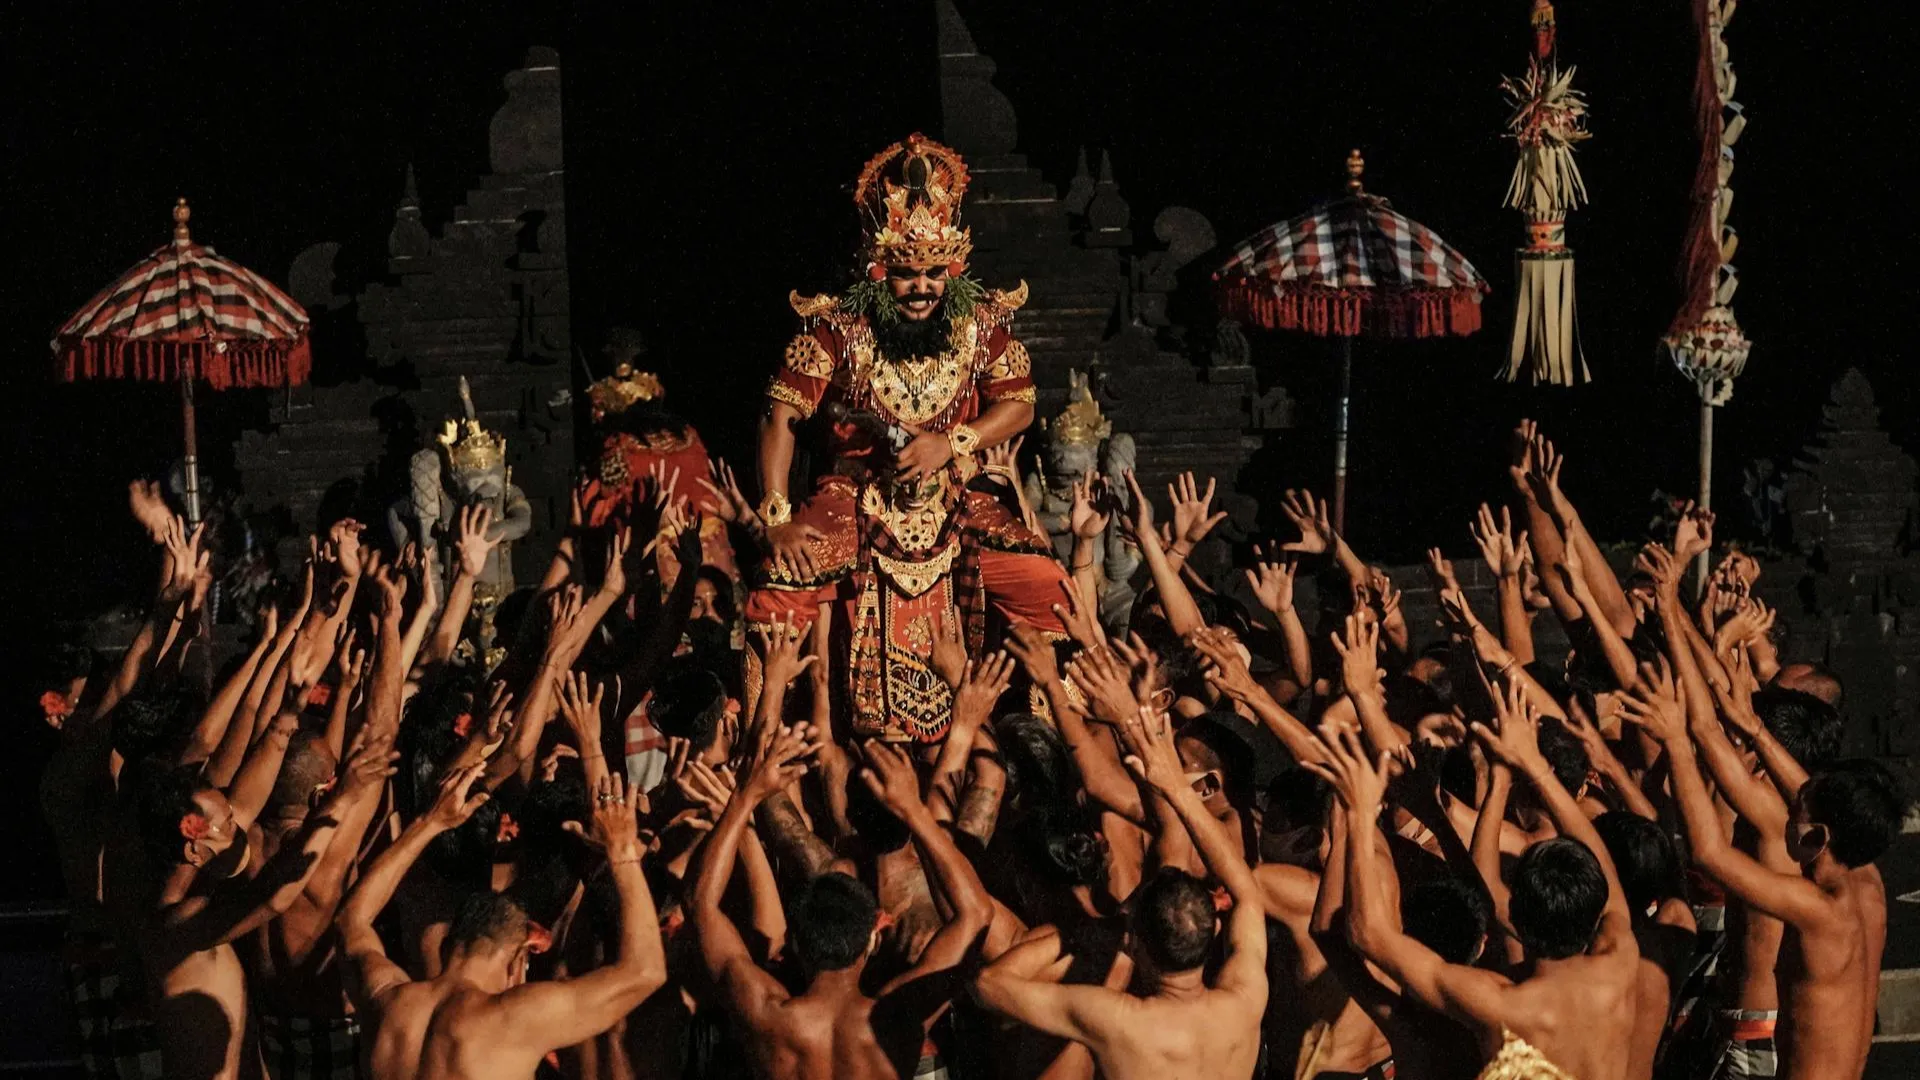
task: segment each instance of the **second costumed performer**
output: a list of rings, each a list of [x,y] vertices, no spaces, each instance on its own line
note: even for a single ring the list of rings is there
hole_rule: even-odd
[[[749,621],[762,627],[778,619],[809,627],[825,603],[834,614],[835,675],[848,679],[851,731],[895,741],[939,742],[950,720],[951,692],[929,665],[934,621],[959,619],[971,654],[983,648],[989,605],[1007,620],[1063,633],[1051,606],[1062,602],[1066,578],[1046,538],[1031,531],[990,493],[968,487],[980,473],[980,454],[1028,428],[1035,398],[1027,352],[1008,327],[1027,290],[988,291],[966,273],[972,238],[958,218],[969,175],[955,151],[916,134],[873,157],[857,180],[854,197],[863,219],[862,273],[845,295],[789,298],[803,322],[768,390],[769,404],[760,439],[761,513],[773,555],[757,576],[746,607]],[[794,501],[787,485],[799,426],[818,414],[832,464],[803,503]]]

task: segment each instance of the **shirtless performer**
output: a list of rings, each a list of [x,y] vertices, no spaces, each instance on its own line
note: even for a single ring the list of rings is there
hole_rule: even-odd
[[[1885,887],[1872,861],[1885,851],[1900,828],[1905,806],[1894,778],[1882,767],[1869,761],[1841,761],[1811,778],[1796,769],[1773,769],[1777,762],[1769,755],[1770,772],[1793,803],[1786,829],[1787,845],[1799,872],[1784,874],[1736,848],[1727,840],[1702,777],[1686,721],[1687,709],[1670,679],[1650,679],[1628,704],[1628,716],[1664,744],[1694,863],[1725,887],[1731,898],[1786,923],[1776,972],[1782,1000],[1778,1030],[1778,1075],[1795,1080],[1856,1080],[1863,1074],[1873,1031],[1887,916]]]
[[[985,1006],[1039,1030],[1087,1045],[1102,1075],[1112,1080],[1252,1077],[1259,1058],[1261,1017],[1267,1000],[1265,909],[1261,889],[1227,833],[1192,788],[1164,714],[1144,709],[1123,727],[1129,766],[1169,803],[1191,836],[1210,872],[1223,881],[1234,903],[1226,924],[1227,954],[1211,987],[1203,974],[1218,929],[1213,898],[1202,882],[1177,870],[1165,870],[1142,886],[1135,896],[1135,943],[1159,979],[1156,991],[1145,997],[1097,986],[1060,983],[1073,957],[1061,954],[1058,934],[1044,933],[1018,944],[983,969],[974,982],[974,996]]]
[[[1382,841],[1377,821],[1387,781],[1388,754],[1370,762],[1355,732],[1322,728],[1329,755],[1323,768],[1349,814],[1349,932],[1354,946],[1401,987],[1404,994],[1472,1029],[1490,1063],[1482,1076],[1576,1077],[1580,1080],[1625,1080],[1631,1053],[1639,954],[1629,912],[1610,855],[1582,809],[1557,779],[1538,746],[1539,718],[1516,680],[1494,692],[1499,731],[1473,725],[1490,752],[1532,783],[1562,835],[1532,845],[1513,868],[1509,919],[1527,954],[1518,981],[1490,970],[1450,963],[1394,926],[1387,887],[1374,855]]]
[[[349,756],[334,789],[270,861],[254,858],[258,838],[249,834],[257,805],[250,811],[242,790],[248,781],[245,768],[233,787],[234,801],[196,773],[157,767],[139,781],[136,794],[141,833],[157,871],[165,874],[155,905],[136,932],[152,992],[167,1076],[195,1080],[260,1077],[263,1072],[243,968],[232,943],[288,910],[300,895],[334,838],[338,821],[360,800],[376,792],[393,770],[390,742],[380,738],[362,740]],[[261,740],[263,744],[289,737],[278,725]],[[279,752],[269,751],[266,759],[277,765]]]
[[[620,903],[620,946],[618,962],[564,981],[526,983],[525,976],[531,949],[528,917],[515,901],[501,894],[483,893],[468,898],[447,936],[448,960],[439,978],[416,982],[388,958],[371,922],[432,838],[465,822],[489,796],[468,794],[486,766],[477,764],[446,776],[433,809],[409,825],[395,845],[376,859],[343,908],[340,921],[353,998],[372,1026],[371,1073],[378,1080],[532,1076],[546,1053],[583,1042],[615,1025],[664,983],[666,972],[657,914],[642,871],[635,810],[618,775],[597,777],[591,842],[604,849]]]
[[[822,873],[788,904],[788,941],[810,980],[801,995],[790,994],[773,975],[757,965],[742,936],[719,906],[756,806],[803,775],[804,730],[777,730],[768,723],[759,735],[757,753],[709,839],[692,900],[692,917],[708,974],[744,1030],[756,1074],[768,1080],[888,1080],[914,1076],[928,1030],[959,989],[958,965],[971,953],[992,917],[993,902],[970,864],[921,800],[918,779],[904,751],[876,742],[867,743],[861,779],[881,803],[908,827],[933,889],[945,902],[953,916],[933,935],[913,966],[886,982],[875,997],[866,996],[860,985],[868,960],[880,940],[877,900],[861,882],[843,873]]]

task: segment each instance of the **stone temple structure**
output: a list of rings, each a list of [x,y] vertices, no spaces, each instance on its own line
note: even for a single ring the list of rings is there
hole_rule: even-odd
[[[271,432],[247,432],[235,453],[244,491],[255,508],[284,510],[298,529],[312,529],[327,513],[355,512],[371,524],[381,520],[373,501],[405,494],[405,461],[446,418],[460,415],[459,380],[469,381],[480,422],[506,437],[513,482],[525,491],[534,509],[533,532],[515,551],[517,576],[526,581],[541,571],[525,562],[548,550],[565,518],[573,462],[568,285],[559,60],[552,49],[532,48],[522,67],[505,76],[506,99],[487,127],[490,169],[436,234],[424,226],[411,168],[387,238],[387,277],[351,297],[333,293],[333,263],[339,244],[316,244],[297,259],[290,279],[295,296],[317,315],[318,350],[351,352],[361,337],[371,374],[340,385],[298,387],[272,405]]]

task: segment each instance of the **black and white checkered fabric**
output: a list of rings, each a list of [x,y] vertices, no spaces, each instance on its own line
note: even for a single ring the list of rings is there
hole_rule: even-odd
[[[355,1017],[321,1018],[267,1014],[259,1015],[260,1045],[269,1076],[274,1080],[367,1080],[362,1065],[359,1022]]]
[[[78,1030],[82,1068],[91,1080],[160,1080],[165,1075],[157,1032],[147,1011],[139,985],[120,970],[116,953],[105,942],[71,943],[66,968],[66,989]]]

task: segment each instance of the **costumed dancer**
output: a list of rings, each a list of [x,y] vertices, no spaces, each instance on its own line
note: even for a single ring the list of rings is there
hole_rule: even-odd
[[[748,598],[748,619],[763,626],[780,618],[807,627],[826,603],[836,612],[833,656],[847,667],[851,730],[896,741],[938,742],[949,724],[951,691],[929,666],[934,624],[959,618],[971,653],[982,649],[989,604],[1008,620],[1064,632],[1051,608],[1062,601],[1066,579],[1047,538],[1028,528],[990,493],[968,487],[979,471],[978,455],[1029,427],[1035,398],[1027,352],[1008,327],[1027,290],[988,291],[966,272],[972,238],[958,220],[969,173],[953,150],[916,134],[874,156],[861,173],[853,197],[864,219],[863,273],[845,296],[789,297],[803,324],[770,385],[759,458],[763,498],[759,508],[773,553]],[[804,503],[794,504],[787,483],[800,421],[822,418],[831,465]]]
[[[596,433],[603,439],[596,473],[602,485],[602,498],[593,509],[595,526],[610,518],[626,519],[635,500],[646,498],[648,477],[657,470],[669,483],[678,475],[675,493],[690,497],[692,508],[699,512],[704,565],[718,569],[731,579],[739,576],[725,523],[719,516],[712,495],[697,483],[709,470],[708,452],[696,429],[665,406],[666,387],[655,373],[638,369],[638,360],[647,350],[637,332],[616,327],[603,351],[612,364],[611,373],[588,386],[590,412]]]

